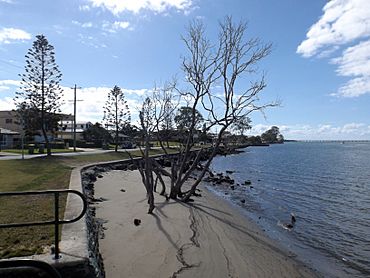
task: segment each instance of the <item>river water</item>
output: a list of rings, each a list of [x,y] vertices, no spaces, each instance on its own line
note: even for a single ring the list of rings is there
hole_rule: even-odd
[[[234,190],[227,189],[223,186],[210,186],[215,192],[238,205],[244,208],[245,213],[259,224],[269,236],[280,242],[285,248],[297,254],[298,258],[317,270],[324,277],[370,277],[370,143],[344,143],[288,143],[266,147],[252,147],[246,148],[244,153],[224,157],[220,155],[214,159],[211,169],[217,172],[236,171],[231,175],[238,184]],[[296,219],[293,229],[286,229],[286,224],[290,223],[292,212]],[[244,185],[244,180],[251,180],[251,186]],[[245,203],[240,202],[244,199]]]

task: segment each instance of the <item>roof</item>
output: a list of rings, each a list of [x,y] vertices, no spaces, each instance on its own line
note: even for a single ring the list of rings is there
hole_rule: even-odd
[[[76,125],[79,125],[83,124],[84,125],[89,124],[93,125],[92,122],[88,121],[76,121]],[[64,121],[59,121],[59,124],[63,124],[62,123],[67,125],[69,124],[73,125],[73,120],[62,120]]]
[[[17,132],[2,128],[0,128],[0,134],[13,135],[19,135],[19,133]]]

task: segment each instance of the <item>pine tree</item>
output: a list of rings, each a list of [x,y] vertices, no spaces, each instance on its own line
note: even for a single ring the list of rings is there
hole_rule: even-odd
[[[105,104],[104,109],[104,114],[103,121],[104,125],[107,129],[114,130],[115,134],[114,136],[115,148],[115,152],[119,151],[118,150],[119,137],[119,133],[124,127],[130,123],[131,118],[129,109],[123,93],[119,86],[115,86],[108,94],[108,98]]]
[[[57,126],[58,118],[57,113],[60,113],[60,107],[62,103],[61,99],[63,95],[63,91],[59,85],[62,75],[55,61],[54,54],[54,48],[48,41],[44,35],[37,35],[32,47],[30,48],[25,56],[26,60],[25,73],[20,74],[21,82],[20,91],[16,92],[16,96],[14,100],[20,114],[24,115],[27,120],[25,124],[26,129],[36,131],[41,129],[47,149],[47,154],[51,156],[51,151],[50,142],[46,132],[53,131]]]

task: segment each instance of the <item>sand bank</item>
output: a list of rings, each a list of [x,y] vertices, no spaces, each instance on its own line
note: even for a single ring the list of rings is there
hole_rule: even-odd
[[[104,236],[100,241],[100,249],[104,262],[107,278],[126,277],[274,277],[313,277],[312,272],[296,261],[287,253],[282,251],[272,241],[265,237],[259,228],[253,223],[249,221],[229,204],[201,187],[202,197],[196,199],[195,203],[185,204],[171,200],[167,202],[164,197],[156,195],[156,208],[153,215],[148,215],[145,191],[138,171],[113,171],[106,174],[95,183],[95,197],[106,199],[97,205],[96,216],[104,221]],[[140,219],[142,223],[138,226],[134,225],[134,218]]]

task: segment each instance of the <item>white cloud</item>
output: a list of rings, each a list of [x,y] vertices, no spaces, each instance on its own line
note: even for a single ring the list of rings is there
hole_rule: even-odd
[[[297,47],[297,52],[304,57],[309,57],[316,56],[320,58],[328,57],[340,49],[342,50],[341,56],[329,60],[338,66],[337,70],[337,74],[341,76],[351,77],[352,79],[338,89],[338,91],[332,95],[348,97],[356,97],[370,92],[370,1],[366,0],[332,0],[325,5],[323,9],[323,15],[309,30],[304,41]]]
[[[107,98],[108,92],[113,88],[107,87],[89,87],[77,90],[77,99],[82,101],[77,101],[77,120],[82,121],[101,122],[104,114],[103,107]],[[125,98],[127,101],[130,109],[131,115],[136,119],[138,112],[137,108],[139,107],[141,102],[140,97],[146,93],[149,89],[128,89],[122,88],[122,90],[125,94]],[[69,114],[73,114],[73,102],[71,101],[73,98],[73,90],[68,87],[63,87],[64,93],[63,99],[65,104],[61,108],[63,113]]]
[[[10,97],[6,97],[4,98],[0,98],[0,111],[3,110],[10,110],[15,109],[15,107],[13,99]]]
[[[1,3],[14,4],[14,1],[12,0],[0,0],[0,3],[3,2]]]
[[[88,0],[93,7],[98,7],[103,8],[108,10],[115,15],[117,15],[125,11],[130,12],[137,13],[143,10],[150,10],[158,13],[162,13],[166,11],[171,8],[185,12],[192,7],[192,0],[134,0],[136,1],[128,0]]]
[[[325,5],[323,9],[324,14],[309,30],[306,36],[307,37],[298,47],[297,52],[306,57],[313,56],[321,49],[328,46],[349,43],[358,38],[370,36],[370,1],[366,0],[332,0]]]
[[[74,20],[72,20],[72,23],[79,26],[83,28],[89,28],[93,27],[93,23],[92,22],[88,22],[82,23],[78,21]]]
[[[30,34],[23,30],[14,28],[1,28],[0,31],[0,43],[9,44],[15,41],[19,41],[30,40],[32,36]]]
[[[19,87],[20,85],[20,81],[14,80],[0,80],[0,86],[15,86]]]
[[[129,27],[130,25],[130,23],[126,21],[115,21],[112,25],[113,28],[116,29],[125,29]]]
[[[111,33],[115,33],[119,30],[121,29],[125,29],[132,30],[132,27],[130,27],[130,22],[126,21],[116,21],[112,23],[108,21],[104,21],[102,24],[102,29],[107,32]]]
[[[81,5],[80,7],[79,5],[79,10],[82,11],[90,11],[90,6],[86,5]]]
[[[343,97],[358,97],[366,93],[370,93],[370,77],[358,77],[360,78],[356,78],[349,80],[346,84],[339,88],[338,92],[336,93],[331,94],[332,96]]]
[[[348,47],[343,53],[341,57],[336,58],[331,60],[333,63],[338,65],[337,73],[342,76],[370,76],[370,40],[368,41],[363,41],[352,47]]]

